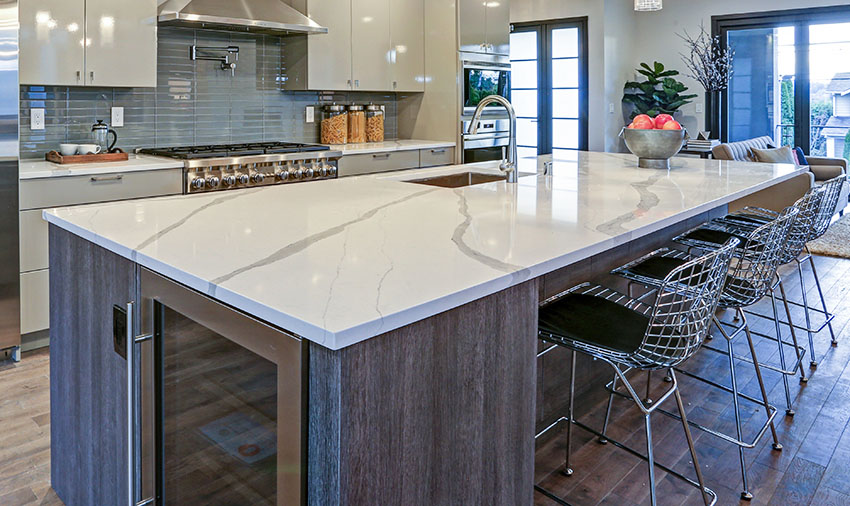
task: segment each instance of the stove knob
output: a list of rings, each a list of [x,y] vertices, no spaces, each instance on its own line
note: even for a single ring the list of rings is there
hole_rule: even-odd
[[[280,171],[277,175],[277,178],[281,181],[285,181],[289,179],[290,175],[290,171],[282,170],[284,171]]]
[[[327,177],[328,175],[328,166],[323,164],[318,171],[319,177]]]
[[[238,182],[243,185],[245,185],[249,184],[250,180],[249,176],[246,174],[241,174],[238,176]]]
[[[206,182],[203,178],[199,177],[193,179],[191,183],[192,188],[197,190],[201,190],[205,188]]]
[[[265,176],[263,173],[254,173],[251,177],[251,182],[257,184],[263,183]]]
[[[291,174],[292,178],[296,180],[300,180],[303,176],[304,172],[302,168],[298,168],[298,169],[292,172]]]
[[[336,176],[338,171],[337,167],[332,165],[328,167],[328,175],[332,177]]]
[[[222,177],[222,184],[227,187],[231,187],[236,185],[237,183],[237,179],[235,175],[229,174],[231,175],[226,175]]]
[[[314,177],[315,173],[314,169],[312,168],[307,168],[304,173],[305,174],[305,178],[309,179]]]
[[[211,176],[206,179],[206,186],[211,189],[217,188],[218,187],[220,183],[220,179],[216,176]]]

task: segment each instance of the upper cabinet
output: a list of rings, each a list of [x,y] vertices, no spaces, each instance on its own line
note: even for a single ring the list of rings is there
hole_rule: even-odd
[[[424,92],[424,0],[307,0],[307,15],[320,24],[328,27],[329,33],[286,38],[284,90],[295,90]]]
[[[509,55],[510,49],[510,2],[506,0],[459,0],[458,10],[459,14],[460,50],[466,52],[483,53],[499,55]]]
[[[130,2],[117,2],[113,0],[20,0],[20,80],[21,84],[48,85],[123,87],[156,87],[157,47],[156,27],[157,0],[134,0]]]

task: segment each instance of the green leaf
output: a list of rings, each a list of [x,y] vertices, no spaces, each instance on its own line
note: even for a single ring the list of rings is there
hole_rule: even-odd
[[[665,68],[664,65],[659,62],[655,61],[654,64],[654,69],[656,74],[660,74],[660,73],[664,72]]]

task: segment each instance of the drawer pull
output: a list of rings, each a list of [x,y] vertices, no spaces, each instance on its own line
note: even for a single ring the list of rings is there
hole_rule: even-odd
[[[390,153],[384,153],[382,154],[373,154],[373,158],[378,159],[387,159],[390,157]]]
[[[440,148],[442,149],[431,149],[431,153],[434,154],[441,154],[446,152],[446,149],[444,148]]]
[[[119,174],[112,176],[94,176],[90,178],[91,182],[102,182],[115,181],[119,181],[123,179],[123,175]]]

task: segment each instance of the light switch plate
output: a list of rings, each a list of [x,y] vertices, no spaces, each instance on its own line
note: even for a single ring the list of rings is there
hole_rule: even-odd
[[[31,130],[45,130],[45,109],[41,108],[31,109]]]
[[[111,127],[124,127],[124,107],[112,107],[111,112]]]
[[[699,114],[704,112],[704,108],[703,104],[698,102],[695,106],[695,112]]]
[[[609,113],[612,114],[615,112],[615,104],[613,103],[609,103]]]
[[[315,110],[314,106],[307,106],[306,109],[306,122],[309,123],[313,123],[315,120],[314,116]]]

